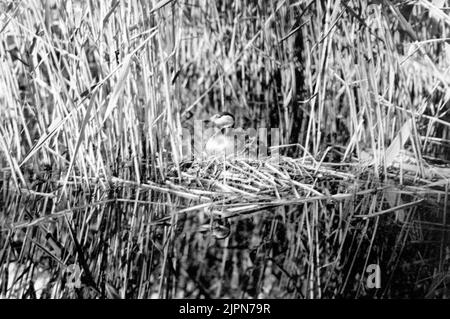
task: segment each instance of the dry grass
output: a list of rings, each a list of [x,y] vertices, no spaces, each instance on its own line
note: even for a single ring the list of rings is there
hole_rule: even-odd
[[[387,0],[369,6],[363,1],[152,1],[59,1],[0,1],[0,270],[0,293],[2,297],[140,298],[161,297],[198,298],[233,297],[314,298],[355,297],[447,297],[448,263],[447,187],[450,174],[448,167],[448,122],[450,57],[448,3],[439,6],[424,0],[394,3]],[[276,127],[281,129],[281,162],[249,160],[183,162],[181,139],[182,128],[191,129],[194,121],[219,111],[234,112],[240,127]],[[366,267],[378,263],[382,271],[382,289],[366,289]],[[35,282],[47,278],[40,292]],[[218,231],[230,230],[224,240]]]

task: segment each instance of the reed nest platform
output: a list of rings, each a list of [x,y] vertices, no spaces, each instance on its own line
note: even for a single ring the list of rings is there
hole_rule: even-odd
[[[418,178],[416,166],[410,163],[396,163],[385,172],[376,170],[373,165],[353,162],[336,164],[304,159],[282,157],[277,161],[219,160],[183,163],[179,168],[168,167],[168,177],[165,181],[135,183],[125,168],[118,176],[107,178],[71,178],[65,183],[54,174],[52,179],[35,174],[30,182],[35,188],[16,193],[2,185],[1,255],[3,268],[10,267],[9,271],[2,271],[2,297],[21,297],[38,292],[40,296],[63,297],[142,297],[263,297],[286,298],[349,297],[399,297],[393,292],[411,297],[422,295],[438,296],[445,292],[448,246],[448,226],[444,216],[447,209],[447,169],[443,167],[422,167],[430,176],[426,180]],[[384,290],[367,290],[365,270],[372,263],[381,267]]]

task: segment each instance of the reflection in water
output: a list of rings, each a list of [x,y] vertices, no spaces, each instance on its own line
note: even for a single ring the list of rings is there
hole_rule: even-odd
[[[162,297],[194,298],[203,297],[257,297],[292,298],[377,296],[382,297],[412,297],[429,293],[442,278],[448,259],[447,227],[443,222],[444,197],[437,198],[433,192],[416,186],[404,186],[401,190],[387,185],[356,178],[344,171],[333,171],[292,160],[281,165],[266,163],[213,163],[199,167],[196,163],[186,167],[180,183],[176,175],[162,183],[148,182],[137,184],[118,177],[87,185],[75,180],[68,185],[66,195],[59,200],[59,184],[49,182],[37,192],[1,191],[1,259],[0,284],[2,297],[26,297],[139,298]],[[379,265],[382,275],[382,289],[367,289],[365,268],[374,264]]]

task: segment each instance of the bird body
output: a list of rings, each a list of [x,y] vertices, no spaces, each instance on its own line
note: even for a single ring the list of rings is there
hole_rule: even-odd
[[[227,156],[225,157],[232,156],[234,152],[234,142],[231,137],[225,135],[221,133],[219,133],[209,138],[205,146],[205,151],[208,156],[216,156],[220,157]]]
[[[208,122],[210,123],[213,128],[212,134],[206,134],[206,141],[204,149],[207,157],[210,158],[215,157],[220,158],[232,156],[234,155],[234,135],[230,136],[224,132],[225,129],[234,127],[235,121],[234,117],[231,113],[225,112],[221,112],[211,117]]]

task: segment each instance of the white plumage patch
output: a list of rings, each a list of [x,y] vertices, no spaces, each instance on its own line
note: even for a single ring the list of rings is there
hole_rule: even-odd
[[[218,134],[218,135],[212,137],[207,141],[205,149],[207,155],[212,156],[232,156],[234,153],[234,139],[228,136],[222,134]]]

